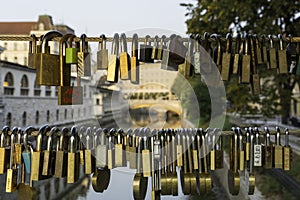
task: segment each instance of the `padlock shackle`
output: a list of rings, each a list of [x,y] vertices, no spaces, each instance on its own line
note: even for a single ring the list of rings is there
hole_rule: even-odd
[[[135,33],[134,32],[132,39],[132,57],[136,57],[137,59],[138,55],[137,56],[138,53],[138,42],[139,44],[138,39],[138,35]]]
[[[145,38],[144,43],[146,46],[148,41],[150,46],[151,43],[150,40],[151,39],[150,35],[146,35]]]
[[[36,54],[36,48],[37,42],[37,38],[35,34],[31,34],[31,36],[29,36],[33,39],[31,41],[30,39],[29,46],[29,52],[33,54]]]
[[[278,34],[279,44],[279,50],[284,50],[283,43],[283,38],[282,34]]]
[[[99,42],[99,46],[102,50],[105,49],[106,49],[106,39],[107,39],[105,35],[106,34],[101,34],[100,37],[100,39],[103,41]]]
[[[113,39],[111,49],[111,54],[116,55],[118,58],[119,52],[119,34],[117,33],[115,33]]]
[[[85,134],[86,140],[86,149],[89,150],[92,148],[92,143],[91,145],[92,139],[91,140],[92,134],[92,132],[90,127],[89,126],[86,130]]]
[[[244,37],[244,54],[246,55],[250,55],[249,52],[249,46],[250,48],[249,40],[250,36],[247,34],[245,34]]]
[[[226,38],[226,51],[227,53],[231,53],[232,47],[232,37],[231,33],[227,33]]]
[[[48,43],[49,41],[56,37],[61,37],[64,35],[61,32],[57,31],[50,31],[48,32],[40,38],[42,38],[41,44],[44,50],[45,53],[46,48],[49,44]]]
[[[270,48],[274,48],[273,35],[269,34],[268,37],[269,38]]]
[[[127,47],[126,34],[124,33],[123,32],[120,36],[120,44],[121,42],[120,46],[121,52],[126,52],[127,54]]]
[[[86,48],[87,42],[85,40],[87,36],[85,35],[87,34],[82,34],[80,37],[80,45],[79,49],[80,47],[80,52],[84,52],[85,51],[87,47]]]

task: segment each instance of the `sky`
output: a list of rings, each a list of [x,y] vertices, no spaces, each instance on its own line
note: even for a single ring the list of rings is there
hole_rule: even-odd
[[[115,33],[127,32],[139,29],[158,29],[169,30],[176,33],[185,34],[187,29],[185,24],[186,16],[185,18],[186,9],[178,4],[183,3],[193,3],[197,1],[193,0],[131,0],[121,1],[109,0],[105,1],[101,0],[87,0],[81,1],[59,0],[32,0],[28,1],[20,0],[11,0],[1,4],[0,21],[37,21],[38,15],[45,14],[51,15],[55,24],[66,24],[75,30],[76,36],[85,33],[89,36],[98,36],[103,33],[110,37]]]

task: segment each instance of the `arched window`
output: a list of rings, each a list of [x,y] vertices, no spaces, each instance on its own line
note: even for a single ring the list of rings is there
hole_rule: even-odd
[[[7,115],[6,120],[6,124],[7,126],[11,127],[12,117],[11,113],[9,112]]]
[[[45,89],[45,96],[51,96],[51,86],[46,86]]]
[[[27,113],[25,111],[22,116],[22,126],[26,126],[27,117]]]
[[[35,122],[37,124],[39,124],[39,111],[36,111]]]
[[[64,118],[67,119],[67,109],[65,109],[64,114]]]
[[[4,94],[7,95],[13,95],[14,93],[14,83],[13,76],[11,72],[8,72],[5,77],[3,85],[4,87]]]
[[[57,109],[56,112],[56,121],[60,120],[59,119],[59,109]]]
[[[41,92],[41,90],[40,85],[36,84],[36,80],[35,79],[34,86],[34,96],[40,96]]]
[[[48,109],[47,112],[46,121],[49,122],[50,120],[50,111]]]
[[[21,85],[20,92],[21,96],[28,96],[29,90],[29,88],[28,79],[26,75],[23,75],[22,79],[21,80]]]

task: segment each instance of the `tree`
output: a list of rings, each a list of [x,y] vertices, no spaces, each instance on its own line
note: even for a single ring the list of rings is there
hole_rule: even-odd
[[[203,0],[199,0],[194,4],[182,4],[180,5],[186,7],[187,11],[186,15],[188,18],[186,22],[188,29],[187,33],[199,33],[203,35],[204,32],[215,33],[225,36],[228,32],[235,33],[266,34],[282,34],[295,36],[299,36],[300,24],[300,2],[297,0],[284,1],[270,0],[247,0],[243,1],[235,0],[215,0],[211,1]],[[282,117],[282,122],[287,123],[290,116],[290,108],[292,95],[292,91],[295,85],[300,82],[299,76],[284,74],[274,76],[275,73],[271,73],[273,76],[271,85],[269,78],[263,79],[265,81],[263,85],[268,84],[268,87],[262,87],[262,93],[259,98],[255,96],[249,96],[249,90],[244,86],[233,84],[231,80],[227,87],[227,98],[233,102],[235,111],[246,111],[254,112],[257,110],[246,106],[241,100],[257,103],[262,106],[261,112],[268,116],[275,114],[279,111]],[[261,70],[261,77],[270,76],[270,72],[266,72],[266,70]],[[236,95],[238,91],[240,94]]]

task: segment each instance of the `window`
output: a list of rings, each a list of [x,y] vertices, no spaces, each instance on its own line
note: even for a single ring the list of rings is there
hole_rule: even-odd
[[[7,47],[8,47],[8,43],[6,42],[4,43],[4,47],[7,51],[8,50]]]
[[[100,105],[100,99],[97,98],[96,101],[96,105]]]
[[[46,113],[47,117],[46,115],[46,121],[49,122],[50,120],[50,112],[51,111],[47,110],[47,115]]]
[[[46,86],[45,90],[46,88],[45,92],[45,96],[51,96],[51,86]]]
[[[27,117],[27,113],[25,111],[22,116],[22,126],[26,126]]]
[[[37,124],[39,124],[39,111],[36,111],[35,122]]]
[[[57,109],[56,112],[56,121],[60,120],[59,119],[59,109]]]
[[[11,127],[12,117],[11,113],[9,112],[7,115],[6,120],[6,124],[7,126]]]
[[[34,83],[34,96],[40,96],[41,92],[41,90],[40,85],[36,84],[36,80]]]
[[[27,61],[27,57],[24,57],[24,65],[27,66],[28,65]]]
[[[15,52],[18,48],[16,47],[18,47],[18,43],[16,41],[14,44],[14,50]]]
[[[14,84],[13,77],[12,73],[8,72],[5,77],[3,85],[4,87],[4,94],[7,95],[13,95],[14,93]]]
[[[67,119],[67,109],[65,109],[64,114],[64,118]]]
[[[21,80],[21,85],[20,92],[21,96],[28,96],[29,90],[28,83],[28,79],[26,75],[23,75],[23,76]]]

